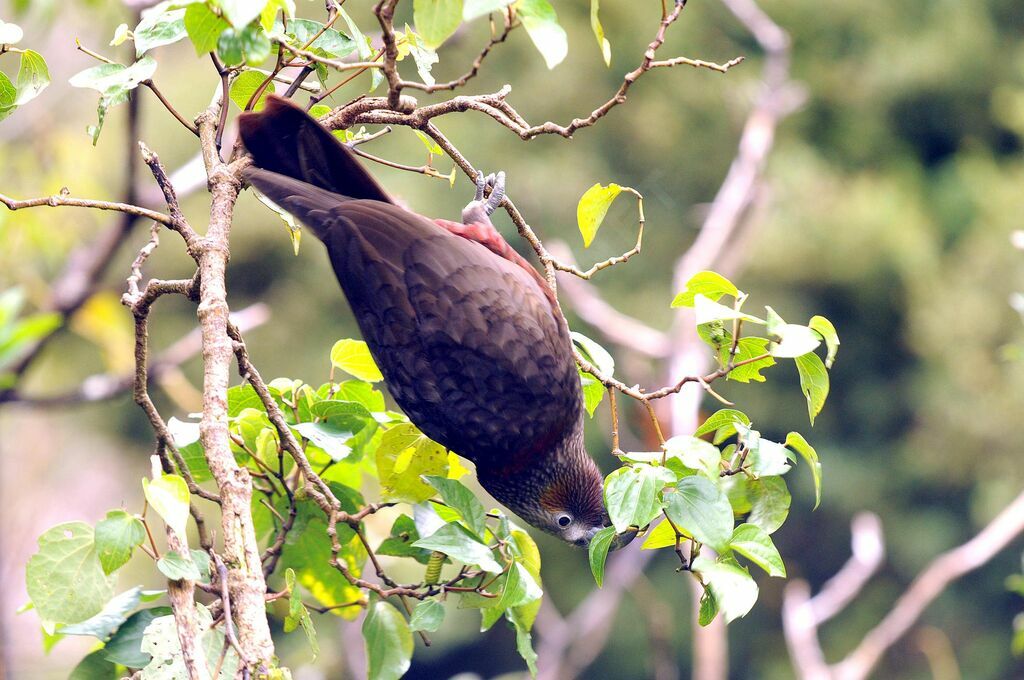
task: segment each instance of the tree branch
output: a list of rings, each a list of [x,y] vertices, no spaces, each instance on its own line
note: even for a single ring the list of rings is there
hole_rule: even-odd
[[[930,562],[877,625],[867,633],[855,649],[841,661],[830,666],[826,663],[817,632],[819,625],[837,614],[855,598],[881,563],[884,554],[880,523],[874,515],[859,515],[854,521],[852,531],[852,557],[842,570],[825,585],[819,595],[811,598],[809,586],[803,581],[794,581],[786,588],[783,612],[784,630],[793,665],[802,680],[864,680],[878,664],[884,654],[909,631],[929,605],[954,581],[987,563],[1010,543],[1024,533],[1024,492],[1022,492],[971,540],[938,556]]]
[[[274,650],[264,606],[266,587],[251,512],[252,483],[248,471],[237,463],[231,450],[228,429],[226,394],[229,387],[233,348],[228,332],[228,306],[226,300],[225,273],[229,250],[228,241],[234,205],[242,184],[219,159],[217,139],[219,134],[217,112],[212,108],[201,114],[197,121],[212,196],[208,232],[199,246],[198,269],[200,283],[198,315],[202,338],[204,371],[203,388],[203,410],[200,425],[200,435],[208,465],[220,491],[222,519],[223,556],[229,567],[227,581],[243,658],[259,666],[269,667],[272,662]]]
[[[53,207],[79,207],[110,211],[114,211],[148,219],[171,227],[171,218],[164,214],[138,206],[125,203],[70,197],[67,192],[62,191],[62,193],[46,197],[18,200],[0,193],[0,201],[11,211],[27,208],[44,206]]]

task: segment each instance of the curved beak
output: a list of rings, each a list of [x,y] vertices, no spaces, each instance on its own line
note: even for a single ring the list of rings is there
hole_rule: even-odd
[[[609,550],[614,551],[622,548],[629,544],[638,535],[639,528],[635,526],[629,526],[625,532],[617,534],[612,541]]]

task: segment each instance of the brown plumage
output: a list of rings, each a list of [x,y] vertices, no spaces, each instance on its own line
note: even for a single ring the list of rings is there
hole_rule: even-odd
[[[434,221],[397,206],[343,144],[297,106],[272,96],[262,112],[245,114],[240,119],[241,136],[255,163],[245,176],[251,184],[310,228],[326,245],[334,271],[393,398],[427,436],[475,463],[480,483],[493,495],[528,523],[582,546],[607,522],[602,501],[602,475],[583,447],[583,404],[567,325],[542,277],[509,247],[490,223],[481,196],[465,210],[470,224]]]

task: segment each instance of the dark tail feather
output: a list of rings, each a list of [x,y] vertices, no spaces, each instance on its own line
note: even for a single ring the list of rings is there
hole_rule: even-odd
[[[335,221],[331,210],[351,199],[291,177],[259,168],[251,167],[244,171],[245,178],[254,187],[283,209],[293,215],[309,228],[322,241],[326,242],[329,232]]]
[[[291,178],[352,199],[368,199],[393,203],[389,196],[363,167],[348,148],[297,105],[285,99],[270,95],[262,112],[243,113],[239,119],[240,133],[246,148],[251,153],[258,168]],[[264,189],[254,182],[259,189]]]

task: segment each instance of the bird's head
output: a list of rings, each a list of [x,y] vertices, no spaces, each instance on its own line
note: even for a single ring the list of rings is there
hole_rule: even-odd
[[[596,533],[610,524],[603,502],[603,478],[599,469],[579,442],[578,446],[570,447],[542,457],[537,463],[523,470],[511,473],[480,477],[480,482],[496,499],[529,524],[556,536],[567,542],[580,547],[587,547]],[[616,536],[611,546],[612,550],[623,547],[635,537],[637,530],[632,529]]]

